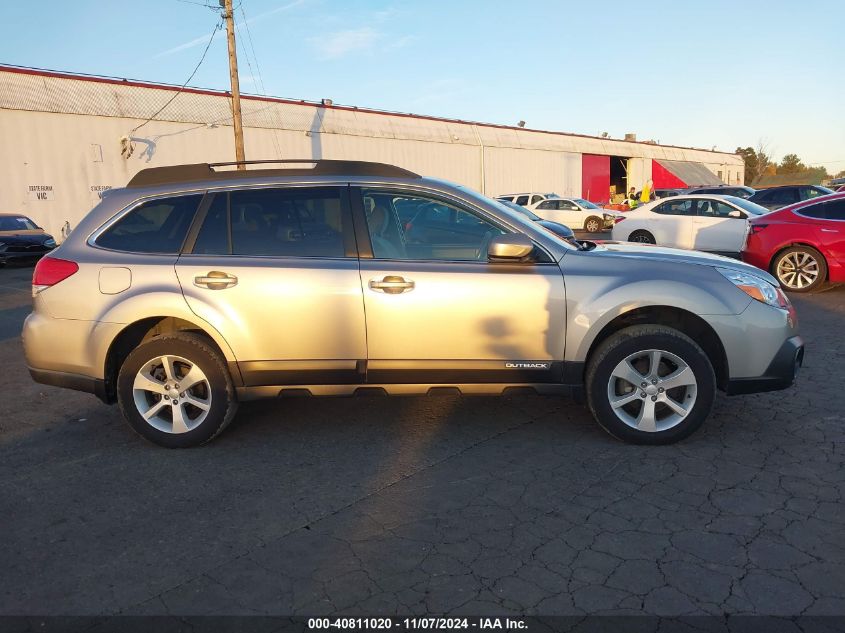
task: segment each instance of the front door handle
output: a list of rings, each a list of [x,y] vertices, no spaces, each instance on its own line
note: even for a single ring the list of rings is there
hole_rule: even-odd
[[[412,290],[415,286],[415,282],[411,280],[407,280],[401,276],[389,275],[380,280],[373,279],[368,282],[369,289],[376,291],[381,291],[387,294],[400,294]]]
[[[212,271],[204,276],[198,276],[194,278],[194,283],[197,287],[206,288],[212,290],[219,290],[229,288],[237,285],[237,277],[221,271]]]

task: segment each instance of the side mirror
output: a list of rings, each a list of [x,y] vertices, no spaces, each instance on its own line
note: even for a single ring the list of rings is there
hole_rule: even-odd
[[[733,210],[729,212],[729,217],[733,218],[744,219],[748,217],[740,211],[738,210]]]
[[[493,262],[527,262],[534,249],[534,244],[527,236],[520,234],[504,234],[492,238],[488,246],[487,253],[488,261]]]

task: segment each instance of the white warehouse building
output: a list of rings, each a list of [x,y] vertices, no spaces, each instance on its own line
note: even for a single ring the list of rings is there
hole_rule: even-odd
[[[611,192],[624,193],[630,185],[639,189],[651,177],[657,188],[743,182],[743,159],[736,154],[423,116],[270,97],[246,96],[241,98],[247,159],[304,159],[317,158],[367,160],[394,164],[428,176],[443,178],[474,188],[491,196],[520,191],[546,191],[606,203]],[[188,89],[177,95],[179,87],[0,65],[0,157],[3,167],[0,182],[0,211],[26,214],[58,238],[77,223],[97,201],[104,189],[123,186],[140,169],[162,165],[230,161],[234,159],[230,94],[221,91]],[[121,152],[131,145],[131,156]]]

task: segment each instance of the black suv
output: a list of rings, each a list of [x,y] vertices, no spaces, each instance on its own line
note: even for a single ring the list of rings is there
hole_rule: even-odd
[[[814,185],[789,185],[768,188],[756,191],[754,195],[749,198],[750,201],[773,210],[802,201],[833,193],[833,191],[825,187]]]

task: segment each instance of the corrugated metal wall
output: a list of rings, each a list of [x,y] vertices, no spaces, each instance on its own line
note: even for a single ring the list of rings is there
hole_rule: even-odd
[[[134,173],[146,167],[170,164],[234,160],[229,99],[223,94],[181,93],[158,117],[132,134],[136,152],[127,160],[120,156],[120,139],[171,99],[174,90],[131,83],[62,77],[43,73],[32,74],[0,68],[0,158],[4,167],[0,172],[0,210],[26,213],[59,238],[65,221],[72,226],[93,206],[104,188],[123,186]],[[631,177],[649,177],[651,158],[698,161],[713,171],[735,172],[743,166],[740,158],[730,154],[426,118],[337,107],[323,107],[318,104],[249,98],[243,104],[247,158],[325,158],[371,160],[396,164],[426,175],[449,179],[492,195],[529,190],[554,191],[562,195],[582,195],[582,153],[630,156]]]

